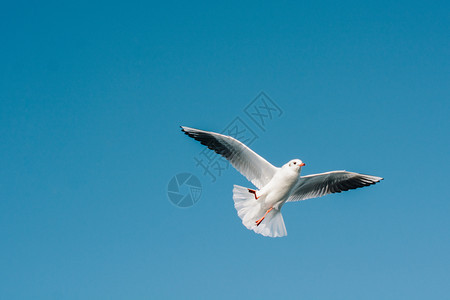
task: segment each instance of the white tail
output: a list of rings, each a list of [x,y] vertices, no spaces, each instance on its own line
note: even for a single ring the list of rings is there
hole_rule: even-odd
[[[238,185],[234,185],[233,194],[233,198],[238,215],[242,220],[243,225],[259,234],[271,237],[279,237],[286,236],[287,233],[281,212],[277,209],[273,209],[268,213],[263,221],[257,227],[256,221],[266,214],[266,209],[262,207],[263,199],[255,199],[255,195],[249,191],[249,189]]]

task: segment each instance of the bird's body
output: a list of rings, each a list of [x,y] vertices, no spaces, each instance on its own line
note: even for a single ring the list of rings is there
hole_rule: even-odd
[[[182,131],[217,153],[229,160],[232,165],[256,186],[258,190],[251,189],[235,185],[233,191],[233,198],[238,215],[247,228],[265,236],[280,237],[287,235],[283,218],[280,211],[285,202],[304,200],[323,196],[332,193],[337,193],[377,183],[384,178],[345,171],[336,171],[304,176],[300,176],[301,168],[306,165],[299,159],[291,160],[280,168],[275,167],[242,143],[234,138],[220,134],[186,127],[182,127]]]
[[[300,173],[300,169],[296,170],[288,167],[279,168],[269,183],[256,193],[258,198],[261,199],[264,204],[264,208],[268,209],[273,206],[276,209],[280,209],[287,200],[293,189]]]

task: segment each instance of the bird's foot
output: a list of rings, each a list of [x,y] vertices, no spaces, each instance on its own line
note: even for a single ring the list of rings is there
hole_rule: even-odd
[[[258,196],[257,198],[256,191],[252,189],[248,189],[249,192],[253,194],[254,194],[256,201],[259,197]]]
[[[258,226],[259,226],[262,221],[263,221],[265,217],[263,217],[261,218],[255,222],[257,227]]]
[[[258,220],[255,222],[257,227],[258,226],[259,226],[261,222],[265,219],[266,215],[274,208],[272,206],[271,208],[267,210],[263,217]]]

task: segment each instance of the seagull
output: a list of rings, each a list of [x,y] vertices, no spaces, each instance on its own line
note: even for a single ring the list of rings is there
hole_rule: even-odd
[[[264,236],[273,237],[282,237],[288,235],[281,212],[282,206],[287,202],[299,201],[318,197],[371,185],[384,179],[380,177],[361,174],[342,170],[304,176],[300,176],[301,170],[306,164],[300,159],[292,159],[280,168],[274,166],[237,139],[222,134],[181,126],[184,133],[227,159],[230,163],[236,169],[258,188],[255,189],[234,185],[233,194],[234,205],[243,224],[246,228]]]

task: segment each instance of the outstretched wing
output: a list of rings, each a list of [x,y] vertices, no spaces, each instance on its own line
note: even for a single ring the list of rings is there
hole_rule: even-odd
[[[344,171],[333,171],[324,173],[305,176],[299,178],[293,189],[293,191],[287,201],[297,201],[324,196],[325,195],[333,193],[338,193],[349,190],[371,185],[383,180],[383,178],[374,176]]]
[[[259,189],[260,189],[268,183],[276,172],[277,168],[275,167],[248,147],[241,142],[229,136],[182,126],[181,127],[183,132],[198,141],[212,150],[226,158],[233,166]]]

